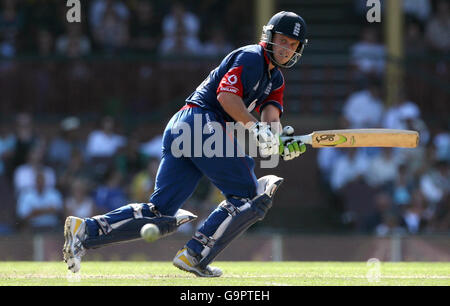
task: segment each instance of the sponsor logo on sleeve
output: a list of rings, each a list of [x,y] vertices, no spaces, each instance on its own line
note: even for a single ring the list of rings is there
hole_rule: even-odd
[[[221,87],[220,91],[224,91],[234,93],[236,93],[234,94],[238,93],[239,90],[235,87],[230,86],[226,87]]]
[[[234,75],[230,75],[225,79],[228,81],[224,83],[227,85],[233,85],[237,83],[238,79],[238,77],[237,76],[233,74]]]

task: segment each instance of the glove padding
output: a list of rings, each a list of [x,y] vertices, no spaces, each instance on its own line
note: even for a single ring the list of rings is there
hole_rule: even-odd
[[[306,151],[306,146],[303,142],[299,141],[291,140],[284,142],[280,139],[279,154],[282,156],[285,161],[291,160],[297,157],[298,157]],[[292,136],[294,133],[294,129],[290,126],[286,126],[285,128],[284,126],[281,136]]]
[[[249,128],[249,130],[259,148],[259,151],[262,157],[267,157],[271,155],[279,154],[279,150],[280,142],[279,135],[275,134],[271,131],[271,127],[267,123],[257,122]]]

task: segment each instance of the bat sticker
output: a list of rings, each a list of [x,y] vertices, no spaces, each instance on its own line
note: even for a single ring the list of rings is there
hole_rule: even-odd
[[[347,140],[347,138],[345,136],[337,134],[324,134],[317,137],[316,138],[317,143],[320,143],[324,141],[327,142],[324,146],[335,146],[346,142]],[[338,138],[335,142],[335,136],[338,136]],[[351,140],[354,141],[354,139]]]

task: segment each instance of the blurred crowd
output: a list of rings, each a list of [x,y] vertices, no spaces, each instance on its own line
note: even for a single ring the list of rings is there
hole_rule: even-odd
[[[405,84],[402,90],[404,95],[408,97],[413,97],[420,100],[420,106],[425,113],[436,113],[440,116],[445,118],[444,114],[438,113],[449,110],[447,101],[449,96],[448,80],[450,79],[450,2],[445,0],[403,0],[404,17],[403,32],[403,44],[404,58],[401,66]],[[367,88],[367,79],[374,76],[382,80],[386,71],[388,63],[400,64],[396,58],[389,58],[387,49],[384,25],[380,23],[368,24],[365,20],[365,13],[368,8],[361,5],[367,1],[356,0],[355,12],[361,24],[360,39],[350,47],[349,53],[352,70],[352,77],[356,88]],[[425,88],[423,80],[434,83],[433,89]],[[385,0],[380,3],[385,4]]]
[[[358,231],[384,235],[396,232],[418,233],[445,232],[450,229],[450,134],[447,121],[437,122],[438,126],[432,133],[421,116],[421,112],[416,103],[405,98],[403,90],[399,90],[394,104],[388,107],[383,104],[383,87],[380,79],[372,76],[368,80],[366,87],[350,95],[344,105],[339,122],[339,128],[378,128],[414,130],[419,132],[420,140],[419,147],[414,149],[398,148],[362,148],[342,149],[330,148],[320,149],[318,155],[318,166],[320,170],[322,183],[328,186],[330,201],[341,214],[341,222]]]
[[[65,1],[55,0],[1,0],[0,5],[0,57],[9,58],[28,55],[51,56],[55,55],[76,58],[96,54],[137,53],[171,55],[220,55],[228,52],[253,30],[244,25],[230,37],[223,29],[236,30],[237,24],[234,20],[242,17],[249,3],[232,0],[225,3],[221,1],[206,1],[120,0],[99,0],[81,1],[81,23],[68,23],[66,19],[68,8]]]
[[[449,54],[450,50],[450,3],[445,0],[403,0],[404,24],[403,26],[404,36],[403,46],[406,57],[415,57],[432,54],[441,55]],[[359,0],[355,0],[355,11],[362,28],[359,41],[351,49],[351,56],[353,63],[361,73],[367,73],[382,74],[385,70],[386,59],[387,51],[382,36],[383,29],[381,25],[376,23],[370,24],[366,22],[367,1]],[[386,0],[381,0],[383,8]],[[383,9],[383,18],[386,12]]]
[[[33,116],[29,113],[18,113],[15,119],[14,129],[3,126],[0,131],[0,193],[3,197],[1,205],[2,215],[0,219],[0,234],[18,231],[60,231],[63,220],[67,216],[89,217],[108,212],[129,203],[141,203],[148,202],[148,197],[153,191],[156,174],[161,156],[162,136],[157,136],[144,140],[136,134],[125,136],[113,117],[106,116],[101,119],[97,127],[83,131],[79,117],[67,117],[60,122],[58,133],[52,135],[45,131],[36,129]],[[202,181],[199,188],[186,205],[187,209],[194,209],[200,218],[206,216],[211,205],[217,205],[221,198],[220,192],[207,181]]]
[[[404,82],[396,91],[396,96],[390,106],[386,104],[385,84],[386,80],[387,51],[382,37],[383,29],[377,24],[369,25],[363,21],[360,39],[349,50],[352,67],[352,77],[356,90],[349,94],[340,112],[339,128],[379,128],[416,130],[420,135],[420,143],[417,149],[390,148],[320,149],[317,160],[322,182],[328,189],[329,200],[340,214],[340,223],[359,232],[372,233],[380,236],[396,233],[406,233],[410,234],[444,232],[450,231],[450,149],[449,114],[438,114],[433,118],[424,119],[419,105],[409,98],[414,95],[413,83],[405,77]],[[448,55],[450,50],[450,2],[443,0],[403,0],[403,7],[405,14],[405,30],[404,43],[405,57],[412,60],[425,54],[442,56]],[[432,69],[435,73],[448,81],[450,65],[444,56]],[[355,13],[364,19],[367,11],[366,1],[355,0]],[[443,110],[448,110],[448,101],[444,98],[441,102]],[[441,97],[437,96],[429,96],[436,104]],[[433,128],[428,127],[428,123],[432,124]]]
[[[441,121],[433,122],[423,116],[423,109],[410,96],[416,87],[406,80],[392,105],[386,105],[384,100],[386,53],[380,25],[368,25],[365,21],[361,26],[361,38],[349,49],[355,92],[351,93],[340,111],[340,128],[384,128],[416,130],[420,132],[420,146],[416,149],[322,149],[318,151],[317,160],[321,176],[320,184],[328,187],[329,202],[339,211],[343,225],[353,230],[380,235],[402,232],[414,234],[446,231],[450,230],[450,137],[447,114],[434,111]],[[84,217],[104,213],[131,202],[146,202],[153,189],[155,176],[160,159],[161,136],[145,139],[137,134],[124,133],[113,117],[104,116],[97,127],[85,130],[82,117],[66,117],[57,124],[58,133],[48,133],[37,128],[34,113],[23,112],[10,119],[11,125],[0,125],[0,209],[0,234],[25,230],[38,231],[60,231],[65,215]],[[252,1],[228,1],[98,0],[82,1],[82,23],[66,23],[66,0],[0,0],[0,58],[9,58],[24,56],[60,56],[74,58],[92,55],[105,55],[126,53],[164,55],[224,55],[235,47],[253,40]],[[449,2],[444,0],[404,0],[405,20],[405,53],[412,58],[426,54],[447,55],[450,49],[450,19]],[[149,81],[148,75],[156,75],[150,68],[138,70],[142,81],[136,89],[123,85],[128,93],[148,89],[142,95],[148,99],[138,103],[154,108],[147,100],[158,100],[156,86],[174,93],[176,79],[193,90],[185,75],[176,75],[177,67],[171,73],[171,85]],[[196,192],[184,208],[193,210],[202,219],[223,197],[206,179],[200,183]],[[34,107],[38,108],[40,100],[50,101],[53,90],[42,68],[37,75]],[[80,108],[92,102],[81,95],[89,90],[65,93],[79,98],[66,103],[69,110]],[[444,60],[435,62],[432,70],[442,80],[449,80],[449,62]],[[86,87],[95,94],[118,90],[105,74],[105,86]],[[355,0],[355,14],[363,16],[367,10],[366,1]],[[4,96],[2,109],[6,110],[14,106],[16,100]],[[443,99],[441,110],[448,110],[448,101]],[[428,100],[439,101],[439,96],[429,96]],[[55,105],[64,105],[64,101],[56,99]],[[67,85],[64,81],[53,86],[60,87]],[[73,70],[73,74],[83,74],[82,70]],[[0,71],[6,67],[3,60]],[[247,20],[241,24],[235,20]],[[126,103],[134,105],[130,98]],[[419,69],[413,65],[409,69]]]

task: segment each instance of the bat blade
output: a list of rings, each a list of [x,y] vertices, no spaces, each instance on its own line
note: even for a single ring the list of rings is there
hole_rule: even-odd
[[[308,135],[298,136],[292,136],[296,140],[300,140],[311,145],[315,148],[328,147],[394,147],[413,148],[417,147],[419,140],[419,136],[418,131],[389,129],[345,129],[341,130],[336,130],[316,131]]]

